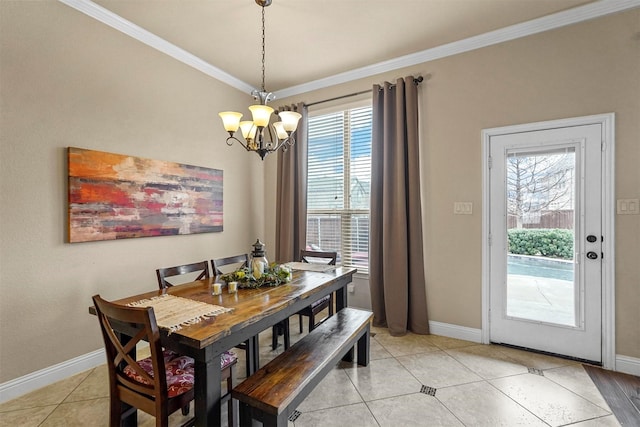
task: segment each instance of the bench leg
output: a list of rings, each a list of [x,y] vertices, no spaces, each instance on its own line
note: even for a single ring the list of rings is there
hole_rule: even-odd
[[[263,421],[263,427],[284,427],[288,426],[288,418],[285,413],[279,415],[263,414],[262,423]]]
[[[354,348],[352,347],[344,356],[342,359],[343,361],[348,362],[352,362],[354,358]]]
[[[358,340],[357,345],[357,361],[358,365],[364,366],[368,366],[369,362],[370,350],[370,335],[369,326],[367,326],[367,329],[364,335]]]

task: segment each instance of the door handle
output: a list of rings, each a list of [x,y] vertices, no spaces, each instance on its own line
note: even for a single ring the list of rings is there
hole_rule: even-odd
[[[586,254],[586,255],[588,259],[594,260],[598,258],[598,256],[596,252],[591,251]]]

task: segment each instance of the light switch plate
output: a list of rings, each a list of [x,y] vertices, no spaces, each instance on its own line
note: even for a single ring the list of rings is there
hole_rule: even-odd
[[[636,215],[640,214],[640,199],[617,199],[617,214],[622,215]]]
[[[457,215],[472,215],[473,211],[472,204],[474,203],[470,202],[454,202],[454,214]]]

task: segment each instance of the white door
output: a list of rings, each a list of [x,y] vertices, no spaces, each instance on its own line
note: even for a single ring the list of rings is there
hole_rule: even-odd
[[[598,124],[584,125],[490,136],[489,142],[489,264],[490,268],[489,301],[490,341],[518,346],[595,362],[602,361],[602,204],[602,126]]]

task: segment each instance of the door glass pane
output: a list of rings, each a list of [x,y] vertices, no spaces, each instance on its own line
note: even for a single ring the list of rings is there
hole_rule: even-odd
[[[575,187],[576,157],[574,147],[559,150],[527,152],[507,152],[506,218],[508,243],[507,258],[507,282],[506,315],[511,317],[576,327],[576,302],[574,262]]]

